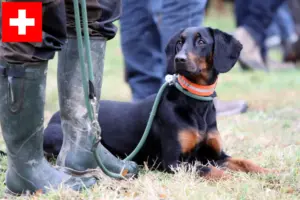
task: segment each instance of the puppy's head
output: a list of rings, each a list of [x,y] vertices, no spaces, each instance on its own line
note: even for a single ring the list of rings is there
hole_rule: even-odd
[[[226,73],[235,65],[242,49],[242,44],[230,35],[217,29],[198,27],[190,27],[175,34],[170,40],[165,50],[167,57],[167,73],[172,74],[177,73],[185,76],[188,78],[197,76],[204,72]]]

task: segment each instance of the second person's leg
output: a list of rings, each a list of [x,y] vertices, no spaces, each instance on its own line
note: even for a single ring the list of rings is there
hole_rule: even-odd
[[[124,57],[126,78],[132,92],[133,100],[140,100],[145,98],[150,95],[157,93],[162,83],[164,77],[163,76],[164,68],[163,59],[161,51],[161,38],[156,24],[153,17],[153,11],[150,2],[153,0],[123,0],[122,5],[122,15],[120,19],[121,25],[121,40],[122,50]],[[156,0],[155,4],[158,8],[160,6],[161,0]]]

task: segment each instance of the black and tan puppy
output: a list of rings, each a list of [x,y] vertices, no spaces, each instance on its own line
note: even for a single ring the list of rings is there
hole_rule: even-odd
[[[216,112],[213,101],[205,101],[197,100],[186,95],[173,86],[169,86],[165,90],[149,135],[143,147],[134,159],[138,164],[142,164],[146,161],[150,167],[171,172],[170,167],[176,167],[180,162],[191,163],[198,161],[203,164],[197,167],[199,175],[208,178],[221,178],[225,176],[224,170],[228,169],[249,172],[263,173],[269,171],[247,160],[232,158],[223,151],[223,146],[217,126]],[[210,28],[191,27],[177,33],[170,41],[166,49],[168,64],[168,73],[179,74],[178,83],[189,92],[199,96],[215,96],[214,90],[219,73],[226,73],[234,66],[239,56],[242,46],[238,41],[231,36],[219,30]],[[114,154],[122,158],[131,153],[142,137],[156,95],[153,95],[142,101],[136,103],[109,101],[100,101],[99,120],[102,130],[103,145]],[[61,146],[63,137],[60,122],[59,111],[52,118],[45,131],[44,146],[45,152],[57,155]],[[222,167],[217,169],[215,165]]]

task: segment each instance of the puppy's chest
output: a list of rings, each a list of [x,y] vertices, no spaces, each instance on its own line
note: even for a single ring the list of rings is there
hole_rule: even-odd
[[[208,133],[207,116],[207,112],[205,113],[191,113],[192,120],[190,120],[194,122],[185,125],[184,128],[179,129],[177,135],[181,150],[181,153],[184,154],[189,153],[194,151],[198,148],[206,144],[207,143]]]
[[[191,153],[207,143],[208,133],[205,131],[199,130],[195,128],[191,127],[190,127],[183,129],[178,132],[178,141],[181,149],[181,153],[184,154]]]

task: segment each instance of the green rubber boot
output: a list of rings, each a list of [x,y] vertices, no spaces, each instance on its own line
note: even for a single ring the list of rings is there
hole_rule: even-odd
[[[60,105],[61,123],[64,137],[62,147],[57,160],[58,165],[70,168],[77,171],[85,171],[89,169],[93,169],[98,166],[95,158],[91,150],[92,148],[95,135],[91,130],[91,124],[84,99],[84,94],[82,85],[80,63],[78,54],[77,41],[74,39],[69,38],[62,51],[59,52],[58,69],[58,79],[59,97]],[[119,174],[122,173],[126,178],[138,175],[138,167],[136,163],[129,161],[124,161],[120,160],[113,155],[100,143],[98,146],[97,151],[103,163],[109,171]],[[98,39],[90,39],[92,63],[94,74],[94,84],[97,100],[99,100],[101,91],[105,52],[106,44],[106,40],[97,38]],[[121,172],[127,172],[126,175]]]
[[[96,179],[92,177],[74,177],[62,171],[51,166],[44,157],[43,152],[43,130],[45,95],[47,66],[48,62],[26,65],[13,65],[1,62],[0,67],[0,118],[3,137],[7,148],[8,160],[8,169],[6,173],[6,184],[8,191],[13,194],[21,194],[27,192],[33,193],[38,190],[42,190],[43,192],[47,192],[48,188],[56,189],[60,186],[70,187],[75,190],[80,190],[85,187],[89,187],[96,183]]]

